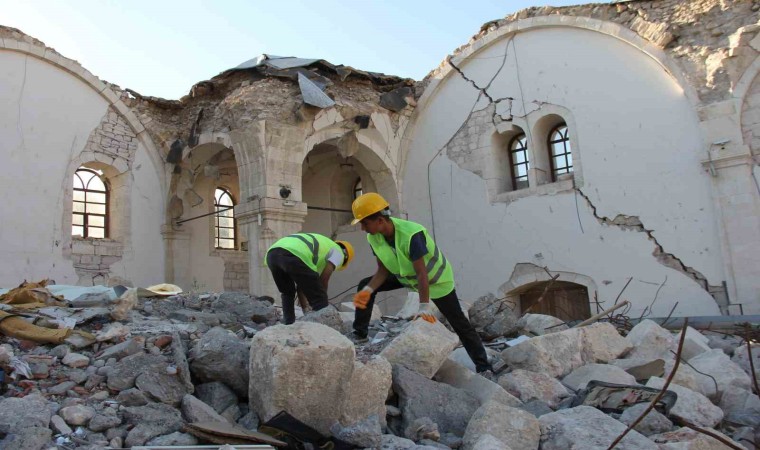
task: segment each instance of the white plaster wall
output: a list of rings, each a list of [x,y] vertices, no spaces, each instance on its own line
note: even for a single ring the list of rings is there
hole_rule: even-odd
[[[0,229],[0,286],[14,286],[22,281],[49,277],[60,284],[75,284],[78,280],[70,260],[63,257],[61,239],[71,231],[62,228],[64,191],[71,190],[72,181],[66,174],[70,161],[82,151],[92,130],[99,124],[108,107],[107,101],[88,85],[71,74],[37,58],[16,52],[0,50],[0,154],[3,158],[0,192],[4,199]],[[125,240],[123,260],[111,267],[113,273],[141,285],[163,281],[163,243],[159,232],[163,208],[163,195],[156,170],[144,148],[139,146],[134,164],[131,200],[132,237]]]
[[[707,175],[701,171],[700,156],[704,154],[696,115],[678,84],[654,60],[630,45],[601,33],[569,28],[547,28],[522,32],[507,49],[507,39],[499,39],[460,65],[466,75],[484,87],[498,70],[506,50],[507,60],[488,93],[494,97],[515,97],[512,114],[523,115],[523,99],[528,113],[539,108],[539,101],[566,107],[574,116],[585,184],[581,188],[596,206],[598,214],[612,218],[619,214],[637,216],[666,249],[706,276],[712,285],[723,281],[720,250]],[[654,244],[642,233],[599,225],[585,201],[571,192],[522,199],[509,203],[489,204],[485,180],[471,172],[460,169],[443,154],[432,162],[429,192],[427,178],[427,164],[463,123],[477,98],[477,91],[453,72],[418,111],[408,137],[411,142],[404,175],[403,203],[410,219],[432,226],[428,193],[432,192],[437,242],[454,265],[458,291],[465,300],[498,290],[509,277],[516,263],[526,262],[590,276],[599,287],[599,298],[611,304],[630,276],[634,279],[622,297],[634,302],[633,316],[651,302],[659,285],[668,277],[654,306],[654,315],[666,315],[677,300],[676,315],[718,314],[718,309],[712,298],[693,280],[658,263],[652,255]],[[479,148],[473,157],[486,154],[491,149]]]
[[[214,215],[186,222],[182,225],[182,229],[190,232],[190,279],[194,286],[183,286],[184,289],[190,289],[194,287],[202,291],[217,292],[223,292],[224,266],[224,260],[219,256],[213,255],[214,250]],[[214,212],[214,191],[217,185],[209,178],[202,178],[194,187],[197,193],[204,198],[204,202],[192,208],[185,201],[185,208],[189,210],[182,217],[190,218]]]
[[[135,286],[148,286],[167,281],[164,277],[164,243],[160,232],[165,209],[161,185],[154,166],[143,145],[139,143],[131,172],[132,179],[131,206],[131,236],[126,239],[122,259],[111,266],[111,275],[117,275],[133,282]]]
[[[4,200],[0,230],[0,286],[15,286],[25,279],[51,278],[60,284],[75,284],[77,280],[71,261],[63,259],[61,245],[62,200],[64,189],[70,189],[71,180],[65,177],[70,158],[75,157],[84,146],[90,133],[99,123],[107,108],[107,102],[88,86],[69,74],[33,57],[16,52],[0,50],[0,154],[3,158],[0,191]]]

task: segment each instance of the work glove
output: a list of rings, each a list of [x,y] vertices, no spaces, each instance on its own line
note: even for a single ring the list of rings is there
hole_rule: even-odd
[[[420,302],[418,312],[414,319],[421,318],[426,321],[430,323],[434,323],[437,321],[435,317],[431,312],[431,307],[429,302],[424,303]]]
[[[362,290],[358,291],[354,296],[353,302],[356,308],[361,309],[366,309],[369,302],[372,294],[374,290],[370,286],[365,286]]]

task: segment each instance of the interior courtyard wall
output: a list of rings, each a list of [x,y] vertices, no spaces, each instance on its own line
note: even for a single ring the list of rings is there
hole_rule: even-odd
[[[422,99],[410,128],[403,196],[408,216],[432,228],[431,201],[434,209],[436,239],[454,266],[458,288],[463,297],[471,300],[498,289],[507,280],[516,264],[527,263],[590,276],[599,287],[599,299],[614,299],[630,276],[634,279],[625,294],[634,304],[634,315],[648,305],[663,282],[653,314],[666,315],[677,300],[676,315],[718,314],[716,302],[703,287],[686,275],[660,264],[652,254],[656,246],[645,233],[601,224],[595,215],[614,219],[619,214],[637,217],[664,248],[701,274],[713,285],[722,283],[724,276],[708,176],[702,168],[703,144],[698,117],[683,88],[656,60],[626,42],[598,32],[568,27],[550,27],[501,36],[458,64],[464,76],[453,70]],[[460,129],[472,112],[488,108],[489,100],[472,85],[491,87],[487,90],[492,99],[513,98],[499,103],[495,111],[504,116],[522,117],[556,104],[572,112],[577,127],[573,160],[582,159],[582,184],[577,186],[589,200],[574,191],[571,184],[547,194],[491,202],[479,162],[486,159],[491,142],[497,127],[485,120],[482,127]],[[459,133],[473,133],[474,148],[451,147],[448,142]]]

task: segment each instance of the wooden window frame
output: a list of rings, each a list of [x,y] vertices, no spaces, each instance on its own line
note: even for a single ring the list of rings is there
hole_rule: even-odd
[[[569,128],[566,123],[563,122],[552,128],[548,135],[547,141],[549,161],[551,170],[551,176],[552,182],[557,181],[557,176],[569,173],[573,173],[572,151],[572,147],[570,143]],[[563,148],[563,153],[554,154],[554,144],[562,144]],[[555,158],[564,156],[564,166],[558,167],[555,164]],[[554,139],[554,135],[559,133],[560,137],[559,139]],[[560,130],[564,127],[564,133]],[[568,154],[570,159],[568,162]],[[559,171],[564,171],[560,173]]]
[[[221,214],[232,212],[231,216],[224,216],[220,215],[219,210],[230,206],[234,207],[236,203],[234,198],[229,190],[223,187],[216,187],[214,191],[214,206],[215,210],[214,219],[214,248],[218,250],[237,250],[237,224],[234,215],[234,209],[223,211]],[[231,217],[233,223],[232,227],[222,226],[221,227],[219,219],[221,217]],[[224,237],[220,237],[220,229],[232,229],[232,238]],[[230,199],[231,205],[220,205],[219,200],[225,195]],[[232,247],[220,247],[220,241],[232,241]],[[221,194],[217,195],[220,190]]]
[[[79,188],[73,187],[73,192],[83,192],[84,197],[83,201],[74,200],[72,194],[72,236],[77,237],[78,235],[73,233],[73,227],[82,227],[83,233],[81,238],[104,239],[109,238],[110,234],[110,229],[109,224],[110,220],[110,190],[107,180],[100,175],[97,171],[82,167],[75,171],[74,177],[79,178],[83,188]],[[88,193],[93,193],[104,194],[105,198],[104,203],[88,201]],[[105,190],[89,189],[89,184],[96,176],[103,184]],[[105,210],[103,214],[87,212],[89,205],[103,205]],[[91,216],[96,217],[102,217],[104,222],[103,226],[91,225],[89,224]],[[103,229],[103,237],[94,237],[90,235],[90,228]],[[79,175],[80,172],[87,172],[92,174],[86,185]],[[81,202],[84,206],[84,212],[75,212],[73,205]],[[82,225],[74,224],[74,216],[82,216]]]
[[[509,167],[513,190],[524,189],[530,187],[529,178],[530,160],[527,142],[527,137],[524,133],[520,133],[511,139],[508,145]],[[521,176],[517,176],[516,171],[517,167],[522,165],[525,166],[525,175]],[[524,162],[517,162],[514,156],[518,153],[523,153],[524,157]],[[525,186],[520,187],[517,182],[525,180]],[[515,144],[519,144],[522,143],[521,147],[515,149]]]
[[[363,188],[362,181],[361,177],[359,177],[354,184],[353,191],[353,197],[354,201],[356,199],[363,194]]]

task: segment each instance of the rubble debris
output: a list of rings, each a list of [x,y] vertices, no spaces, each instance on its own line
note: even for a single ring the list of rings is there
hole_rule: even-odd
[[[458,337],[439,322],[432,323],[422,320],[415,320],[397,337],[383,349],[379,354],[393,364],[399,364],[428,378],[432,377],[458,344]]]

